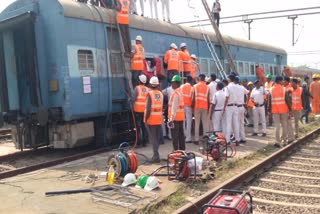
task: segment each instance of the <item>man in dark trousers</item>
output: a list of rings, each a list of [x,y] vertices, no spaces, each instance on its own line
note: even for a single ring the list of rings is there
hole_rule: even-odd
[[[217,26],[219,27],[220,16],[221,6],[219,2],[219,0],[216,0],[213,5],[212,10],[213,17],[216,22]]]

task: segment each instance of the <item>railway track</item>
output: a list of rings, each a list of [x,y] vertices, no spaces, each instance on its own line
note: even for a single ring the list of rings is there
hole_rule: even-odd
[[[320,213],[320,136],[319,138],[320,128],[317,128],[299,140],[281,149],[237,176],[216,187],[192,202],[187,204],[176,211],[175,213],[200,213],[200,208],[207,203],[217,194],[220,189],[238,189],[248,191],[253,195],[253,201],[254,213],[275,213],[280,214],[297,213],[301,214],[304,213],[313,214]]]
[[[11,139],[12,139],[11,129],[0,129],[0,141]]]

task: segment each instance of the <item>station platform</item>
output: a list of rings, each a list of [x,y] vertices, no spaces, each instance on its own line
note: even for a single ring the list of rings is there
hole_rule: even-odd
[[[101,154],[64,164],[2,180],[0,180],[0,201],[2,202],[0,208],[0,213],[90,213],[129,213],[134,210],[141,210],[150,203],[160,201],[166,198],[177,190],[181,186],[181,182],[173,181],[168,181],[167,177],[159,177],[161,183],[159,189],[145,194],[150,198],[142,200],[127,208],[111,204],[94,201],[90,193],[83,193],[77,194],[46,197],[45,192],[50,191],[71,190],[75,189],[90,188],[92,184],[86,183],[82,178],[91,173],[99,173],[106,170],[106,159],[114,152],[107,152]],[[274,133],[274,128],[269,127],[267,131],[267,137],[258,136],[254,137],[249,136],[252,132],[252,128],[247,128],[246,132],[248,136],[246,144],[242,144],[238,147],[238,152],[235,158],[242,157],[252,153],[264,147],[269,143],[273,143]],[[160,164],[144,165],[138,166],[137,174],[147,174],[162,165],[167,164],[163,160]],[[166,159],[168,154],[173,150],[172,141],[166,140],[165,144],[160,145],[160,151],[161,159]],[[138,153],[142,153],[151,159],[152,153],[152,144],[145,147],[134,149]],[[187,151],[193,151],[198,152],[199,146],[192,144],[186,144]],[[95,182],[94,186],[108,185],[105,180],[101,179]],[[138,161],[141,163],[143,158]],[[167,172],[164,169],[163,173]]]

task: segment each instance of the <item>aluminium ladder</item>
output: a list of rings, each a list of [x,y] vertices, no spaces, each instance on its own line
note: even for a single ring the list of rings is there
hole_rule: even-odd
[[[198,26],[205,41],[211,56],[221,77],[222,78],[226,78],[227,76],[219,58],[215,50],[214,44],[212,43],[210,38],[203,26],[201,25],[200,21],[200,17],[198,12],[196,8],[192,5],[190,1],[189,2],[189,7],[193,9],[194,11],[194,16],[196,20]]]
[[[231,69],[233,72],[237,73],[235,65],[228,50],[226,46],[223,38],[219,30],[218,26],[217,26],[213,17],[211,14],[211,13],[210,9],[206,0],[202,0],[202,3],[204,7],[210,21],[212,26],[213,27],[216,34],[217,38],[219,42],[222,47]]]

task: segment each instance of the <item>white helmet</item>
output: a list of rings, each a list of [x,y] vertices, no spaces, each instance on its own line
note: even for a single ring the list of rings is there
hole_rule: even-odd
[[[178,49],[177,48],[177,47],[175,43],[171,43],[170,48]]]
[[[122,184],[122,186],[128,186],[136,183],[137,181],[135,174],[131,173],[127,173],[129,174],[125,175],[124,180]]]
[[[205,77],[205,82],[210,82],[211,78],[209,77]]]
[[[154,176],[150,176],[148,179],[146,184],[144,188],[145,190],[150,191],[159,187],[158,179]]]
[[[187,43],[181,43],[180,46],[180,48],[188,46],[185,44]]]
[[[191,56],[189,57],[196,59],[197,59],[196,55],[195,54],[191,54]]]
[[[150,84],[153,85],[159,85],[159,81],[157,77],[155,76],[154,76],[150,78]]]
[[[140,74],[142,75],[139,75],[139,80],[143,83],[145,84],[147,80],[147,78],[144,74]]]
[[[142,37],[139,35],[137,35],[136,38],[137,41],[142,41]]]
[[[217,82],[217,83],[221,81],[220,79],[216,79],[215,82]]]

